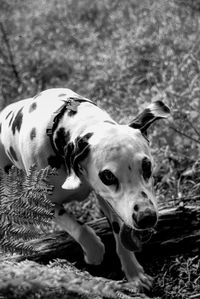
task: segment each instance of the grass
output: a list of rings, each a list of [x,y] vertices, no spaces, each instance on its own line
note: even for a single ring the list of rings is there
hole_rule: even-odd
[[[1,71],[0,78],[1,88],[0,99],[1,107],[15,100],[33,95],[42,89],[53,87],[68,87],[92,99],[111,114],[113,118],[121,123],[126,123],[130,121],[135,113],[151,101],[157,99],[163,99],[172,109],[172,117],[169,121],[161,122],[151,130],[150,138],[154,157],[156,162],[155,175],[155,185],[158,198],[162,201],[180,198],[187,196],[192,197],[199,192],[199,169],[200,119],[199,115],[200,107],[200,52],[199,47],[200,1],[174,0],[113,1],[105,0],[100,1],[94,0],[77,1],[67,0],[39,0],[34,1],[26,0],[16,1],[2,0],[1,26],[0,31],[2,42],[0,46],[0,63]],[[185,257],[179,256],[167,260],[159,259],[151,264],[149,268],[156,277],[152,297],[191,299],[199,297],[199,258],[190,256]],[[76,205],[72,207],[79,218],[86,209],[83,219],[91,219],[99,215],[92,200],[81,205]],[[90,214],[91,208],[94,213]]]

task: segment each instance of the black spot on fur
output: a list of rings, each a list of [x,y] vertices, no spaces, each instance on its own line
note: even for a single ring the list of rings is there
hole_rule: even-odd
[[[77,111],[71,110],[68,112],[68,116],[72,117],[72,116],[76,115]]]
[[[143,198],[148,198],[147,194],[143,191],[142,190],[141,194]]]
[[[37,104],[38,103],[34,102],[30,105],[29,112],[29,113],[34,112],[32,111],[36,110],[37,106]]]
[[[160,106],[160,109],[164,111],[166,113],[170,113],[170,111],[169,107],[167,107],[162,101],[158,101],[156,102],[157,106]]]
[[[1,134],[2,125],[0,122],[0,132]]]
[[[61,156],[57,155],[54,156],[52,155],[48,157],[47,162],[48,160],[48,165],[49,165],[53,168],[59,169],[64,162],[64,160]]]
[[[62,97],[67,95],[65,94],[62,94],[58,95],[58,97]]]
[[[148,181],[150,179],[152,172],[151,162],[146,156],[144,159],[143,157],[142,164],[142,173],[145,181]]]
[[[55,140],[55,144],[57,149],[59,153],[59,154],[64,155],[64,150],[65,146],[69,143],[70,139],[70,133],[68,130],[65,134],[65,130],[62,126],[61,129],[60,127],[56,133]]]
[[[132,251],[136,250],[137,251],[141,249],[141,244],[137,244],[136,241],[135,243],[132,237],[132,229],[128,226],[124,224],[123,224],[121,228],[120,235],[120,239],[122,244],[127,250]]]
[[[141,129],[148,124],[150,124],[155,120],[155,116],[152,112],[151,109],[147,108],[145,110],[136,117],[134,121],[130,126],[133,128],[137,129]]]
[[[16,130],[20,131],[21,125],[22,125],[23,113],[22,114],[23,106],[18,112],[14,118],[12,125],[12,131],[14,135],[15,133]]]
[[[114,221],[112,222],[112,226],[114,233],[119,234],[120,230],[120,226],[119,226],[118,222]]]
[[[32,128],[32,129],[30,133],[30,139],[33,140],[36,136],[36,128]]]
[[[75,147],[73,142],[68,143],[65,147],[64,152],[65,150],[65,163],[67,167],[68,173],[69,174],[71,173],[72,163],[73,165],[72,161],[73,161],[72,157],[74,152],[74,149]]]
[[[61,208],[58,213],[59,216],[61,216],[65,214],[66,212],[64,208]]]
[[[11,169],[12,165],[13,164],[9,164],[4,167],[4,171],[8,174],[10,169]]]
[[[6,119],[11,115],[12,111],[11,111],[7,114]]]
[[[69,142],[66,147],[65,145],[64,151],[65,153],[65,162],[69,172],[70,175],[71,171],[71,169],[72,167],[77,175],[79,174],[79,163],[85,159],[88,155],[90,150],[90,146],[89,145],[88,140],[93,134],[94,133],[89,133],[80,138],[80,136],[75,139],[75,142]]]
[[[145,112],[142,119],[142,123],[146,124],[147,123],[153,119],[154,118],[154,114],[152,113],[150,109],[146,108],[148,109],[145,109]]]
[[[136,129],[140,129],[146,124],[150,122],[154,117],[154,115],[149,108],[146,108],[135,120],[133,124],[130,126]]]
[[[75,150],[72,156],[73,162],[73,168],[76,174],[78,174],[79,170],[79,163],[85,159],[86,159],[89,154],[90,150],[90,147],[88,142],[89,138],[94,134],[92,133],[88,133],[82,137],[77,137],[75,141]]]
[[[70,140],[70,132],[68,130],[65,135],[65,144],[67,144]]]
[[[13,160],[18,161],[18,159],[15,151],[13,147],[11,145],[9,149],[10,153],[10,154],[13,159]]]
[[[9,122],[9,126],[11,126],[13,120],[14,114],[15,113],[13,113],[11,118]]]
[[[131,172],[132,169],[131,166],[129,164],[128,168]]]

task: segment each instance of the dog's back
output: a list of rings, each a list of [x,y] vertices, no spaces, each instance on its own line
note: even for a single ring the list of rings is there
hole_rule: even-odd
[[[48,137],[46,134],[46,130],[52,116],[57,109],[63,104],[63,100],[67,97],[78,97],[78,95],[69,89],[51,89],[41,93],[34,97],[11,104],[1,111],[0,116],[0,153],[1,151],[0,160],[0,167],[7,170],[9,165],[13,164],[20,168],[28,170],[32,164],[37,163],[39,169],[47,166],[49,157],[54,154]]]

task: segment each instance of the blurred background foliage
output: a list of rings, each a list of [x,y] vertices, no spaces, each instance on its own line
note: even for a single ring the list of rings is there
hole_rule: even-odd
[[[200,80],[199,76],[200,64],[200,1],[172,0],[146,0],[140,1],[134,0],[114,1],[80,0],[0,0],[1,11],[0,20],[0,102],[1,108],[14,101],[35,95],[38,91],[53,87],[67,87],[93,100],[110,113],[114,119],[122,123],[128,123],[137,112],[147,105],[151,101],[161,99],[171,107],[172,112],[171,120],[155,124],[151,132],[151,140],[156,161],[155,175],[158,192],[162,198],[168,195],[173,198],[180,197],[185,191],[184,184],[180,185],[182,174],[194,168],[199,158],[200,130]]]

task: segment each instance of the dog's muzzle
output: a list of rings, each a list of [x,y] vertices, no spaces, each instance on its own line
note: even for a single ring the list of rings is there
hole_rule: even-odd
[[[132,215],[132,216],[134,223],[134,227],[137,229],[148,229],[154,227],[157,222],[158,219],[157,214],[155,210],[151,208],[147,208],[141,211],[135,212]]]
[[[122,225],[120,232],[120,238],[122,243],[125,248],[131,251],[140,251],[142,246],[142,244],[146,243],[151,237],[154,232],[155,232],[154,227],[156,225],[158,218],[157,212],[156,211],[153,207],[153,205],[151,205],[147,207],[142,206],[135,208],[134,207],[134,211],[132,215],[133,221],[133,227],[128,226],[125,224]]]

